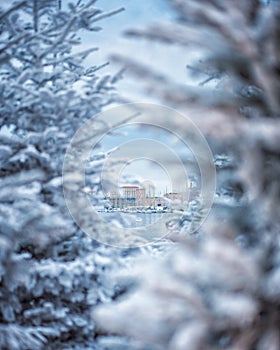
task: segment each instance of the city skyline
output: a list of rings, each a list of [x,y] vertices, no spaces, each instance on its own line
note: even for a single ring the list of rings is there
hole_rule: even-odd
[[[112,207],[118,208],[133,207],[161,207],[161,208],[169,206],[170,201],[177,201],[182,204],[184,200],[188,197],[188,191],[193,196],[196,191],[197,187],[197,182],[193,179],[188,181],[185,191],[181,192],[165,192],[162,196],[156,195],[156,190],[154,187],[152,190],[149,188],[149,184],[144,185],[143,187],[135,185],[128,185],[120,186],[118,191],[114,190],[107,193],[105,197],[110,203]]]

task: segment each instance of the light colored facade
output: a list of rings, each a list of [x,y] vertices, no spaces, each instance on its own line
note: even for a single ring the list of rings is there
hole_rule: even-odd
[[[146,192],[144,188],[137,188],[136,191],[136,205],[139,206],[145,206],[146,194]]]
[[[170,193],[167,193],[163,196],[172,201],[176,201],[174,200],[181,202],[179,203],[183,203],[183,194],[174,192]]]
[[[167,200],[163,197],[147,196],[145,188],[141,188],[137,186],[122,186],[120,193],[116,191],[108,193],[106,197],[110,204],[114,208],[119,208],[121,209],[133,206],[140,207],[150,207],[154,208],[167,206],[166,205]]]
[[[162,207],[166,206],[166,200],[164,198],[160,197],[146,197],[145,200],[144,206],[148,207],[157,208],[157,207],[162,206]]]
[[[124,198],[136,198],[136,191],[140,189],[139,188],[138,186],[122,186],[121,188],[123,195]]]

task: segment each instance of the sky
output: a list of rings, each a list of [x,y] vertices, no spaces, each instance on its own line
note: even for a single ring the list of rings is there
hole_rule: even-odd
[[[182,192],[186,190],[187,181],[188,175],[193,174],[193,169],[191,165],[195,162],[192,152],[186,144],[169,131],[154,126],[136,125],[123,126],[112,130],[103,137],[96,148],[93,150],[93,154],[97,154],[101,151],[106,153],[109,152],[109,171],[112,163],[122,160],[123,164],[120,171],[117,165],[113,171],[117,171],[119,175],[114,182],[122,185],[127,184],[132,184],[135,179],[141,182],[149,181],[153,183],[156,190],[156,194],[163,194],[167,192]],[[103,168],[103,174],[108,174],[106,168]],[[113,148],[114,152],[110,153]]]
[[[188,77],[186,66],[193,58],[194,54],[187,56],[185,50],[175,45],[168,47],[168,56],[166,52],[166,46],[159,43],[152,43],[146,40],[129,38],[124,35],[126,29],[143,29],[154,23],[171,21],[175,17],[175,13],[166,0],[100,0],[96,5],[107,12],[124,6],[126,10],[99,23],[103,28],[102,32],[84,37],[86,46],[99,46],[100,50],[95,53],[89,58],[87,63],[101,64],[109,59],[112,54],[120,54],[154,69],[158,73],[165,74],[181,84],[185,84]],[[168,192],[185,191],[186,182],[180,183],[175,181],[177,169],[173,168],[166,169],[162,163],[160,152],[166,152],[164,145],[180,157],[184,154],[190,154],[190,150],[171,135],[167,135],[161,130],[149,130],[145,128],[124,128],[120,131],[124,134],[117,136],[107,135],[101,144],[102,150],[106,152],[111,148],[118,147],[122,149],[134,147],[133,153],[135,159],[130,161],[128,166],[124,167],[122,174],[124,178],[134,177],[150,181],[155,184],[157,194]],[[123,80],[117,84],[118,93],[133,102],[158,102],[142,90],[141,84],[136,84],[134,79],[126,74]],[[104,72],[114,74],[122,67],[111,62]],[[152,147],[149,142],[136,141],[144,138],[161,143],[162,147]],[[169,158],[172,158],[172,154],[168,152]],[[133,144],[127,142],[135,140]],[[143,159],[139,159],[142,153]]]
[[[88,33],[83,38],[86,47],[98,46],[100,50],[92,54],[87,61],[88,64],[101,64],[109,60],[112,54],[118,54],[126,56],[130,59],[152,68],[157,72],[161,74],[165,74],[180,83],[185,84],[188,79],[188,84],[193,83],[190,79],[190,72],[186,69],[186,65],[190,63],[200,55],[190,51],[186,56],[186,50],[176,45],[172,45],[168,46],[168,56],[166,53],[166,45],[159,43],[152,43],[144,39],[126,37],[124,34],[127,29],[144,29],[155,23],[170,22],[176,15],[174,11],[169,5],[169,1],[165,0],[99,0],[95,5],[105,11],[109,11],[119,8],[124,7],[125,11],[104,20],[98,23],[103,29],[97,33]],[[118,83],[118,92],[123,96],[133,101],[153,101],[152,97],[142,91],[142,87],[139,81],[135,85],[135,79],[126,74],[124,79]],[[111,61],[109,66],[102,71],[105,73],[113,74],[123,67]]]

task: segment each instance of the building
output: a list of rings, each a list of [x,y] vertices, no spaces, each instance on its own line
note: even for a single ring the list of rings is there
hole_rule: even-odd
[[[122,196],[124,199],[124,205],[125,207],[136,206],[136,193],[139,188],[138,186],[122,186],[121,189],[123,194]]]
[[[136,199],[136,190],[139,190],[139,187],[137,186],[123,186],[121,187],[122,193],[124,198],[132,198]]]
[[[121,208],[121,209],[133,206],[136,206],[136,190],[140,189],[139,188],[138,186],[122,186],[121,189],[120,193],[115,191],[108,193],[105,199],[107,199],[112,207],[115,208]]]
[[[197,176],[191,175],[188,177],[187,188],[190,189],[195,189],[199,187],[199,182]]]
[[[145,188],[137,188],[136,191],[136,205],[139,206],[145,206],[146,194]]]
[[[165,207],[167,204],[167,200],[162,197],[158,197],[154,196],[156,197],[146,197],[145,200],[145,205],[143,206],[155,208],[161,207]]]
[[[116,191],[108,193],[106,197],[110,204],[114,208],[119,208],[121,209],[131,207],[135,207],[146,208],[148,207],[158,209],[168,206],[168,200],[172,201],[176,200],[183,204],[184,195],[180,193],[173,192],[171,193],[167,193],[162,197],[151,195],[150,190],[147,194],[147,189],[136,186],[122,186],[119,193]]]
[[[166,198],[172,201],[176,201],[174,200],[181,202],[179,203],[183,203],[183,194],[175,192],[170,192],[172,193],[167,193],[163,196]]]

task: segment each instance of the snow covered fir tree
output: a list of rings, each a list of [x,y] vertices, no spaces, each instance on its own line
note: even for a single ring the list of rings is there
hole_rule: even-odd
[[[123,250],[100,244],[81,231],[69,214],[62,192],[62,171],[65,152],[72,137],[80,126],[113,102],[120,101],[115,84],[121,75],[109,76],[101,72],[104,65],[87,67],[85,62],[91,54],[94,62],[95,47],[82,51],[80,32],[94,37],[99,35],[101,20],[112,21],[123,10],[121,6],[109,12],[99,10],[97,0],[79,0],[75,2],[60,0],[20,0],[15,2],[1,1],[0,22],[0,177],[0,349],[7,350],[71,350],[203,350],[212,349],[247,350],[278,350],[280,346],[280,220],[279,209],[280,187],[279,183],[280,45],[280,1],[238,0],[167,0],[175,14],[174,20],[167,23],[158,22],[147,28],[129,30],[125,33],[133,40],[149,40],[151,51],[156,42],[164,43],[167,57],[172,44],[185,49],[186,57],[190,51],[199,52],[201,58],[186,68],[198,86],[177,83],[172,76],[172,65],[166,77],[126,55],[112,55],[113,60],[125,68],[125,76],[135,76],[135,85],[143,80],[146,96],[188,115],[205,135],[213,153],[218,176],[216,198],[210,216],[196,234],[188,235],[188,213],[178,216],[168,239],[140,249]],[[88,176],[89,186],[96,187],[96,174],[100,174],[102,163],[93,161]],[[170,118],[170,130],[184,129],[185,125],[178,125]],[[199,220],[201,213],[197,211],[191,221]],[[73,178],[73,192],[77,190]]]
[[[118,9],[106,14],[94,6],[95,1],[79,1],[75,4],[51,0],[28,0],[13,2],[0,2],[3,6],[0,13],[1,22],[0,69],[0,122],[2,127],[0,135],[1,174],[0,197],[1,282],[0,287],[0,349],[6,350],[63,349],[95,349],[95,334],[91,308],[99,302],[110,299],[115,291],[106,273],[117,263],[117,252],[99,245],[84,234],[74,225],[64,202],[61,181],[62,166],[65,150],[73,134],[82,123],[114,100],[114,88],[112,84],[116,77],[103,76],[99,66],[85,68],[82,61],[97,48],[80,51],[76,49],[81,43],[78,32],[87,31],[94,37],[101,28],[95,23],[123,10]]]
[[[279,202],[280,198],[279,169],[280,62],[280,1],[269,2],[256,0],[240,1],[223,1],[219,0],[197,1],[172,0],[171,4],[178,14],[173,22],[155,24],[147,28],[129,30],[126,34],[133,38],[164,43],[168,54],[169,45],[179,45],[186,49],[186,57],[191,50],[201,52],[201,61],[188,67],[202,83],[197,87],[177,84],[168,73],[164,76],[153,69],[125,56],[115,54],[114,59],[127,67],[127,71],[138,79],[145,77],[144,83],[149,94],[154,94],[158,100],[183,112],[195,121],[209,141],[219,169],[217,199],[210,216],[201,228],[199,238],[185,237],[183,221],[181,234],[173,238],[177,243],[175,250],[164,259],[146,261],[140,260],[131,273],[127,292],[108,305],[100,305],[95,312],[95,318],[102,331],[126,336],[134,340],[137,348],[181,350],[232,349],[237,350],[275,350],[280,348],[280,238],[279,234],[280,222]],[[177,129],[170,119],[170,129]]]

